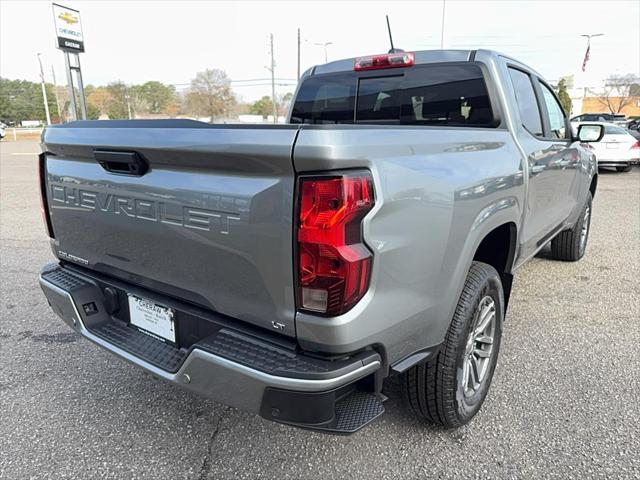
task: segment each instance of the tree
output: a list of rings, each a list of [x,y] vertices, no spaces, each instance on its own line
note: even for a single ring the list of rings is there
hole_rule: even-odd
[[[283,95],[277,95],[276,99],[278,111],[278,115],[286,115],[289,110],[290,105],[293,99],[293,92],[288,92]]]
[[[612,75],[606,80],[604,88],[597,94],[599,103],[609,110],[613,114],[618,114],[627,106],[633,103],[632,91],[636,90],[640,80],[635,74],[626,74],[624,75]]]
[[[196,78],[191,81],[191,85],[186,97],[187,109],[192,113],[198,116],[208,116],[213,123],[214,118],[225,114],[235,103],[235,98],[231,90],[230,84],[230,80],[224,71],[216,69],[208,69],[196,74]]]
[[[107,113],[110,119],[125,119],[129,118],[128,100],[127,86],[121,81],[117,81],[109,84],[106,88],[109,94],[110,98],[107,108]]]
[[[570,115],[572,110],[572,102],[568,92],[566,84],[566,80],[563,78],[558,82],[557,92],[558,98],[562,107],[563,107],[564,111],[567,115]]]
[[[146,103],[148,108],[149,113],[157,114],[164,113],[169,105],[174,101],[175,95],[175,87],[165,85],[158,81],[149,81],[140,86],[140,94]]]
[[[108,114],[109,107],[113,99],[111,93],[107,87],[96,87],[90,91],[85,90],[86,95],[87,99],[87,103],[92,104],[100,110],[100,114]]]
[[[101,112],[99,107],[92,103],[87,101],[86,108],[87,106],[87,119],[92,120],[96,120],[100,118]]]
[[[270,96],[264,96],[255,102],[250,106],[249,113],[256,115],[261,115],[262,117],[266,117],[273,114],[273,104]]]
[[[18,123],[24,120],[39,120],[44,122],[46,118],[42,93],[41,84],[24,80],[11,80],[0,78],[0,120]],[[47,92],[47,100],[49,111],[54,115],[57,111],[55,96],[52,84],[45,84],[45,88]]]
[[[149,112],[150,107],[144,93],[143,86],[139,85],[133,85],[127,88],[126,97],[129,103],[127,107],[131,109],[131,114],[132,118],[136,118],[137,114],[142,113]]]

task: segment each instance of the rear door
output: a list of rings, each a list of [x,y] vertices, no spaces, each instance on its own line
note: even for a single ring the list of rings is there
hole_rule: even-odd
[[[292,219],[294,188],[294,174],[291,157],[297,130],[296,126],[213,126],[197,122],[165,121],[137,122],[79,122],[46,130],[44,140],[46,153],[47,197],[55,237],[53,247],[57,257],[150,289],[167,294],[253,324],[291,336],[295,335],[292,251]],[[131,173],[130,164],[140,161]]]
[[[575,170],[578,164],[578,156],[569,148],[569,141],[562,137],[565,132],[554,134],[550,130],[550,123],[544,103],[543,94],[537,81],[526,69],[510,64],[508,70],[514,90],[519,117],[518,138],[527,158],[529,176],[525,217],[522,236],[523,244],[522,256],[526,256],[543,244],[557,231],[575,204],[569,193],[574,188]]]
[[[557,150],[556,159],[553,166],[557,171],[557,201],[562,222],[569,217],[576,207],[577,198],[583,198],[580,194],[581,185],[586,184],[580,181],[581,172],[580,165],[580,157],[579,153],[571,140],[571,136],[566,116],[553,90],[541,78],[535,78],[534,82],[542,115],[544,135],[543,140]]]

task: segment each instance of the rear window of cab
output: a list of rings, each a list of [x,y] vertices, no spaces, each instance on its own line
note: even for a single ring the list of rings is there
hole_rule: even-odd
[[[430,64],[370,72],[343,72],[309,77],[302,83],[292,110],[291,123],[298,124],[367,124],[390,125],[435,125],[481,127],[495,127],[496,123],[482,70],[476,63],[459,64]]]

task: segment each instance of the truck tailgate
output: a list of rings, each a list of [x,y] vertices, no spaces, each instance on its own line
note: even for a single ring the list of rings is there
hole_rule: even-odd
[[[78,122],[45,130],[43,141],[48,205],[54,233],[53,248],[57,257],[159,292],[174,296],[244,321],[291,336],[295,336],[292,251],[292,219],[295,177],[292,164],[292,151],[297,132],[296,126],[216,126],[188,121],[156,121]],[[141,160],[143,167],[135,174],[123,174],[118,158]]]

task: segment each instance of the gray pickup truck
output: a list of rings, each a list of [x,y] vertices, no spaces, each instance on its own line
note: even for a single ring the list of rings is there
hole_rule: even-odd
[[[602,126],[582,124],[574,139],[567,119],[551,87],[531,68],[490,50],[401,52],[337,61],[315,67],[303,74],[286,125],[212,125],[188,120],[82,121],[45,129],[39,166],[43,216],[57,262],[43,267],[39,282],[54,312],[79,334],[155,376],[216,400],[285,424],[334,433],[352,433],[384,413],[383,381],[398,374],[407,403],[419,419],[449,427],[464,425],[477,413],[487,394],[497,360],[514,271],[549,242],[555,259],[575,262],[583,256],[589,232],[591,205],[597,184],[596,161],[583,143],[601,139]]]

